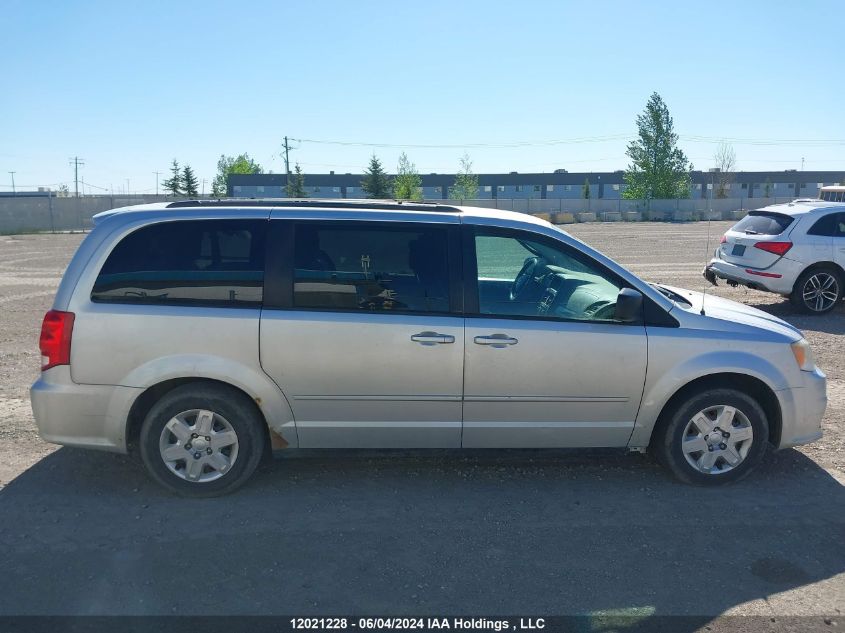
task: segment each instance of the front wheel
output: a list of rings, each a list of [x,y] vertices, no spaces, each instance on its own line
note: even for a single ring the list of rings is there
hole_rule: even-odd
[[[829,267],[820,267],[803,272],[797,280],[790,298],[792,303],[801,311],[812,314],[823,314],[832,310],[843,297],[843,282],[842,277],[836,269]]]
[[[177,388],[163,396],[151,409],[143,422],[140,438],[141,458],[148,472],[155,480],[171,491],[184,496],[197,497],[217,496],[231,492],[245,483],[255,470],[261,458],[264,446],[263,419],[252,401],[240,392],[221,385],[189,384]]]
[[[686,483],[701,485],[718,485],[736,481],[748,475],[763,457],[768,441],[768,424],[765,413],[758,402],[743,392],[726,388],[705,390],[689,397],[669,412],[655,431],[652,446],[660,462],[678,479]]]

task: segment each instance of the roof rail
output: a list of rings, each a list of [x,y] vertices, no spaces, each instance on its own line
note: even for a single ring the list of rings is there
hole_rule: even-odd
[[[238,207],[263,207],[328,208],[335,208],[414,211],[458,213],[462,210],[458,207],[429,202],[378,200],[324,199],[267,199],[245,198],[230,198],[226,199],[191,200],[179,201],[168,204],[166,208]]]

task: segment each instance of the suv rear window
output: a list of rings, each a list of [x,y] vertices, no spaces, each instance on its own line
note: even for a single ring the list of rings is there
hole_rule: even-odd
[[[735,225],[732,230],[749,234],[770,235],[780,235],[793,222],[793,218],[787,215],[773,212],[755,211],[751,211],[748,215]]]
[[[92,301],[107,303],[200,305],[243,307],[258,306],[262,304],[264,269],[264,235],[267,222],[259,220],[164,221],[139,229],[125,237],[110,254],[97,277],[91,296]]]

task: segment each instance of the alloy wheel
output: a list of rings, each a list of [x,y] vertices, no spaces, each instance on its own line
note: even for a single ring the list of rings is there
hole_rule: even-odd
[[[831,308],[839,298],[839,285],[836,277],[829,273],[821,271],[814,274],[808,278],[803,287],[802,292],[802,298],[807,308],[815,312],[822,312]]]

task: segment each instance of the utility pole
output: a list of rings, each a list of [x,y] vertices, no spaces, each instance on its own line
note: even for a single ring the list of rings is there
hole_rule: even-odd
[[[12,187],[13,197],[17,196],[16,195],[16,190],[15,185],[14,176],[16,172],[14,171],[10,171],[8,172],[11,176]]]
[[[205,195],[205,187],[207,180],[208,179],[203,178],[202,180],[202,184],[201,197],[204,197]]]
[[[126,179],[127,187],[127,196],[131,195],[130,194],[130,179],[128,178]]]
[[[78,169],[80,165],[84,165],[84,159],[80,159],[77,155],[69,160],[69,164],[74,165],[75,197],[79,198],[79,186]]]
[[[284,148],[285,152],[284,156],[286,173],[286,189],[285,196],[290,188],[290,176],[291,174],[289,164],[289,145],[288,138],[286,135],[284,138]]]
[[[803,173],[804,169],[804,164],[805,160],[803,156],[802,155],[801,162],[801,170]]]
[[[155,171],[151,173],[154,173],[156,176],[156,196],[160,195],[159,194],[159,177],[161,174],[161,172]]]

